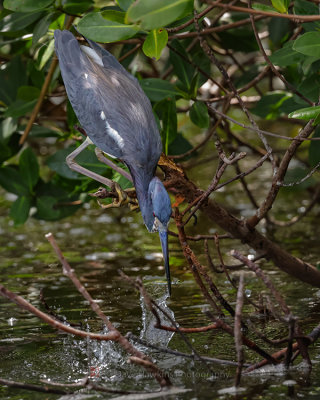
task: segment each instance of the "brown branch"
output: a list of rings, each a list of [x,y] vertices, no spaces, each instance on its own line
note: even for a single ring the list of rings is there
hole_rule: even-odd
[[[224,208],[212,199],[202,204],[200,208],[210,220],[211,220],[234,238],[238,239],[247,244],[254,249],[260,254],[267,254],[269,259],[279,268],[285,272],[301,280],[314,286],[320,287],[320,272],[312,265],[292,255],[275,243],[256,230],[251,228],[243,221],[235,217]],[[175,186],[172,192],[181,194],[189,204],[199,200],[204,192],[188,179],[184,172],[175,165],[171,160],[167,161],[164,156],[161,162],[161,169],[166,173],[166,181],[175,180]]]
[[[172,35],[169,36],[169,40],[176,39],[182,40],[186,38],[190,38],[197,37],[200,33],[201,37],[215,32],[222,32],[227,30],[232,29],[245,25],[250,24],[250,18],[246,18],[248,19],[243,19],[232,23],[220,25],[221,26],[216,26],[204,29],[198,34],[197,32],[190,32]],[[258,21],[265,18],[265,16],[256,16],[254,20]]]
[[[48,393],[64,395],[67,395],[74,392],[67,391],[60,389],[54,388],[50,388],[47,386],[41,386],[33,384],[29,384],[0,378],[0,385],[2,385],[15,388],[29,390],[37,392]]]
[[[17,304],[17,305],[33,314],[55,328],[74,335],[81,337],[93,339],[101,341],[116,340],[118,339],[118,333],[114,331],[104,334],[93,333],[80,330],[64,324],[60,322],[39,310],[23,298],[8,290],[2,285],[0,285],[0,294],[4,297]]]

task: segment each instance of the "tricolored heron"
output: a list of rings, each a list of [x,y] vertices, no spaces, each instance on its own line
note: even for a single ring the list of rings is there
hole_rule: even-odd
[[[58,57],[62,76],[70,102],[80,122],[88,137],[76,150],[67,157],[68,166],[76,171],[89,176],[109,186],[111,181],[87,170],[75,162],[74,158],[86,147],[92,143],[104,152],[112,157],[120,159],[128,168],[131,175],[123,174],[133,181],[144,222],[149,232],[159,231],[167,279],[169,295],[171,292],[171,284],[169,264],[167,226],[172,212],[169,196],[162,182],[154,175],[162,149],[161,140],[150,102],[140,86],[137,79],[127,72],[125,68],[117,61],[115,57],[96,43],[85,38],[89,46],[80,45],[71,32],[56,30],[54,34],[56,53]]]

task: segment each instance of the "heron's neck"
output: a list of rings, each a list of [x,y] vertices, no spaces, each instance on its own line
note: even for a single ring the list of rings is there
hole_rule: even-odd
[[[134,179],[134,183],[141,213],[145,224],[148,230],[151,231],[154,223],[154,218],[151,197],[149,191],[149,185],[152,180],[156,178],[146,175],[141,171],[135,171],[135,173],[131,173],[133,172],[130,167],[131,174]]]

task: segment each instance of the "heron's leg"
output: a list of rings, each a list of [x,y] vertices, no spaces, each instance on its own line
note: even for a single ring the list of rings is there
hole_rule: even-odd
[[[92,141],[87,137],[85,141],[77,148],[70,154],[66,157],[66,162],[70,169],[71,169],[81,174],[89,177],[111,188],[115,187],[114,186],[114,182],[111,180],[91,171],[83,167],[77,163],[76,164],[75,158],[87,147],[91,144],[92,144]]]
[[[128,193],[135,192],[135,188],[128,188],[123,190],[119,185],[115,186],[115,191],[117,192],[119,200],[118,203],[114,201],[112,204],[107,205],[103,205],[98,202],[101,207],[106,208],[113,207],[111,206],[118,207],[124,204],[128,204],[131,211],[138,209],[139,205],[137,199],[133,199],[128,196]],[[96,155],[99,161],[106,164],[129,180],[129,181],[133,182],[132,176],[126,171],[114,163],[104,155],[104,152],[100,149],[96,147],[95,150]]]
[[[128,189],[124,191],[118,183],[91,171],[78,164],[75,159],[82,151],[92,143],[88,136],[85,141],[77,148],[71,153],[66,157],[66,162],[69,168],[81,174],[89,177],[109,187],[117,193],[119,199],[114,199],[112,203],[107,205],[103,205],[98,201],[99,205],[104,208],[119,207],[124,204],[128,204],[131,209],[135,209],[138,207],[137,202],[133,199],[129,199],[127,193],[135,189]],[[125,176],[132,182],[132,177],[125,171],[120,168],[129,177]],[[110,161],[114,165],[118,168],[117,166]],[[105,164],[109,165],[108,163]]]
[[[105,157],[103,151],[100,149],[96,147],[95,150],[96,155],[98,159],[98,160],[107,165],[117,172],[118,172],[122,175],[127,179],[132,182],[133,182],[133,180],[130,174],[114,163],[109,159]]]

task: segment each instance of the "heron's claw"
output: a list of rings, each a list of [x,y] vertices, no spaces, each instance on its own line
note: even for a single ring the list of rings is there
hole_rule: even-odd
[[[118,195],[118,199],[114,199],[112,203],[113,207],[119,207],[123,205],[128,203],[128,197],[127,193],[123,190],[117,182],[114,182],[114,186],[113,189],[116,193]]]

